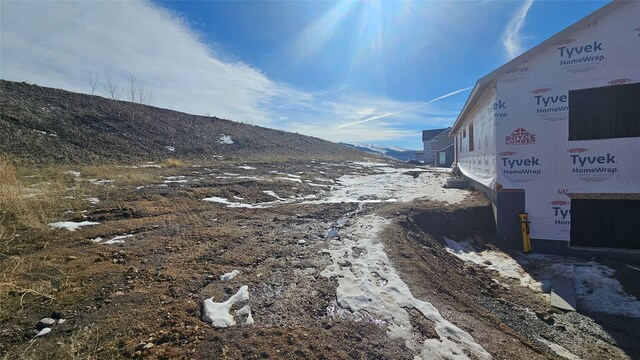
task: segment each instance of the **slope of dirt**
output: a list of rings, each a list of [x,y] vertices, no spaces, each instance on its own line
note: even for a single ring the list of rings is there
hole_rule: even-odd
[[[350,159],[362,157],[362,153],[338,144],[311,137],[210,117],[192,115],[170,110],[149,106],[21,83],[1,80],[0,88],[0,152],[25,161],[38,164],[55,162],[76,163],[129,163],[137,161],[154,161],[170,158],[199,158],[210,159],[214,156],[261,159],[308,159],[317,158]],[[230,138],[232,144],[225,143],[226,136]]]
[[[386,211],[388,217],[396,217],[395,224],[387,228],[384,235],[387,252],[394,257],[394,262],[403,272],[403,278],[415,292],[432,303],[443,312],[454,319],[458,325],[472,332],[473,336],[496,358],[524,358],[529,359],[551,357],[582,359],[595,359],[637,357],[637,345],[629,339],[638,339],[637,327],[632,325],[638,319],[615,317],[617,323],[602,320],[605,316],[593,314],[587,316],[577,312],[565,312],[553,308],[542,298],[531,293],[530,289],[520,286],[518,282],[501,278],[493,271],[471,263],[465,263],[447,253],[443,246],[443,237],[461,241],[470,238],[475,239],[477,244],[484,244],[486,240],[496,238],[492,218],[492,211],[488,199],[478,203],[460,207],[424,205],[410,208],[404,206]],[[628,338],[620,341],[618,331]]]

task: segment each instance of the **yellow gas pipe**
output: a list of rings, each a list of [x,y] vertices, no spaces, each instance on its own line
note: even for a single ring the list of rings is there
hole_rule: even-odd
[[[530,225],[529,227],[530,222],[528,219],[528,214],[523,212],[518,214],[521,226],[523,243],[523,252],[525,253],[529,253],[532,251],[530,237],[529,238],[530,230]]]

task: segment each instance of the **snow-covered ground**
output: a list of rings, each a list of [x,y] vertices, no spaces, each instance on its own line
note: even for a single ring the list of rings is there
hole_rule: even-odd
[[[613,278],[615,270],[593,261],[585,261],[559,256],[537,254],[523,255],[514,258],[503,252],[490,250],[478,251],[468,242],[457,242],[449,239],[445,239],[448,251],[463,260],[472,262],[492,270],[496,270],[501,277],[518,280],[522,286],[528,287],[537,293],[546,293],[550,291],[551,279],[555,276],[562,276],[573,280],[578,310],[583,311],[631,317],[640,317],[640,301],[625,292],[620,282]],[[534,265],[538,272],[534,278],[524,270],[521,264]]]
[[[363,162],[354,162],[339,165],[353,169],[352,174],[342,176],[336,179],[330,179],[314,178],[314,180],[332,184],[317,184],[308,179],[302,180],[302,176],[274,171],[269,172],[275,176],[271,178],[257,177],[250,177],[233,173],[223,173],[223,177],[219,176],[215,178],[242,179],[249,178],[266,182],[284,180],[319,188],[326,189],[315,196],[300,196],[289,199],[284,199],[278,196],[272,191],[263,191],[280,201],[254,204],[234,202],[220,197],[209,197],[202,200],[223,204],[228,207],[245,208],[263,208],[300,201],[305,204],[349,203],[372,203],[407,202],[416,199],[422,199],[456,204],[463,202],[468,191],[459,189],[444,188],[444,178],[440,176],[441,169],[435,171],[421,168],[397,168],[385,163]],[[372,169],[375,173],[370,175]]]
[[[338,282],[336,293],[337,302],[340,307],[349,311],[350,315],[370,320],[374,323],[387,326],[387,336],[392,339],[401,339],[414,354],[417,359],[465,359],[469,353],[480,359],[490,359],[491,355],[475,342],[471,335],[444,319],[432,304],[415,298],[407,285],[400,278],[385,252],[383,244],[378,240],[378,233],[390,222],[376,214],[357,217],[357,212],[352,223],[344,228],[340,240],[330,240],[330,246],[322,251],[331,255],[332,263],[320,275],[330,278],[336,278]],[[412,327],[408,310],[416,309],[426,318],[433,322],[440,339],[428,339],[423,342],[417,341],[412,335]]]
[[[52,228],[58,228],[65,229],[69,231],[75,231],[80,228],[84,226],[88,226],[97,225],[100,223],[96,222],[92,222],[88,221],[76,222],[67,221],[65,222],[61,222],[49,223],[48,226]]]
[[[467,190],[444,188],[444,179],[440,178],[428,169],[417,168],[413,169],[396,168],[383,163],[356,162],[351,165],[354,169],[367,167],[374,168],[379,173],[371,175],[344,175],[336,180],[339,185],[332,187],[330,194],[326,197],[308,203],[340,203],[344,202],[359,203],[386,202],[406,202],[416,199],[424,199],[436,201],[441,201],[453,204],[460,203],[466,198]],[[409,172],[419,175],[416,177],[407,173]]]

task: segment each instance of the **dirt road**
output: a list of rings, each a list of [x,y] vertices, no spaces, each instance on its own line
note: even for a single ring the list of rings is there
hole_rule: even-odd
[[[107,181],[95,183],[96,198],[88,203],[84,212],[72,213],[62,221],[98,223],[67,230],[75,224],[58,224],[61,228],[52,229],[52,242],[34,252],[20,255],[20,266],[31,266],[30,274],[56,288],[52,299],[26,294],[23,309],[0,323],[0,356],[7,358],[250,358],[402,359],[463,358],[479,359],[550,358],[638,358],[636,318],[610,315],[590,316],[553,310],[544,294],[521,285],[518,279],[500,276],[485,263],[463,262],[450,247],[471,238],[477,247],[494,237],[490,204],[480,192],[441,188],[448,174],[445,170],[406,168],[380,163],[325,163],[320,161],[239,164],[220,162],[172,169],[147,168],[163,181],[134,187],[116,187]],[[38,320],[49,317],[57,322],[46,335],[38,336]]]

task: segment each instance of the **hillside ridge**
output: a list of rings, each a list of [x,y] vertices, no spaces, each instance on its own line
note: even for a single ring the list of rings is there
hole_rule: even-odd
[[[221,156],[225,158],[250,158],[254,160],[332,159],[336,160],[361,158],[364,154],[344,146],[317,138],[213,117],[193,115],[177,111],[91,95],[17,82],[0,80],[0,150],[14,159],[36,164],[55,163],[127,163],[143,161],[156,161],[168,158],[185,158],[194,159]]]

